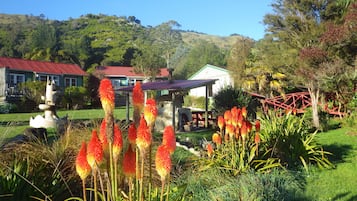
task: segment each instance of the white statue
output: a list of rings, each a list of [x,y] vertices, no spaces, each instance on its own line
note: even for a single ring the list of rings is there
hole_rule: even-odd
[[[35,118],[31,117],[30,120],[30,126],[36,128],[56,128],[59,120],[58,116],[56,114],[55,107],[56,95],[55,86],[55,82],[48,79],[47,81],[46,88],[45,97],[40,97],[44,100],[45,104],[39,104],[39,109],[44,111],[44,115],[37,115]]]

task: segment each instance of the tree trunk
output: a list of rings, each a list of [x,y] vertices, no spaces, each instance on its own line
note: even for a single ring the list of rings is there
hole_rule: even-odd
[[[313,86],[312,88],[308,88],[309,93],[311,98],[312,114],[313,121],[313,125],[318,129],[320,128],[319,116],[318,111],[318,105],[319,93],[319,89],[315,89]]]

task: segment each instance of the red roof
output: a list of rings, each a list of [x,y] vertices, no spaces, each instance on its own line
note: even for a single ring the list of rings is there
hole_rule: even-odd
[[[133,67],[123,66],[100,66],[96,68],[96,72],[104,75],[108,77],[121,77],[119,76],[128,77],[143,77],[144,75],[140,73],[135,73]],[[169,73],[170,72],[166,69],[168,68],[161,68],[160,71],[160,73],[156,76],[161,77],[168,77]]]
[[[71,75],[78,75],[82,76],[86,75],[86,72],[81,69],[78,65],[70,64],[58,63],[50,62],[38,61],[28,60],[16,58],[12,58],[0,57],[0,68],[3,67],[7,67],[13,70],[26,71],[40,73],[49,74],[64,75],[62,74]]]

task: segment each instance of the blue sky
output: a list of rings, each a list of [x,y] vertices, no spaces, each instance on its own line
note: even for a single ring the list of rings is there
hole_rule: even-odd
[[[100,14],[122,16],[134,16],[141,21],[141,24],[145,26],[156,26],[164,22],[171,20],[177,21],[181,26],[181,30],[191,30],[208,34],[223,36],[228,36],[235,33],[258,40],[264,37],[264,26],[262,23],[264,15],[272,12],[271,4],[274,0],[60,0],[1,0],[0,13],[5,14],[24,14],[38,16],[43,13],[49,19],[66,20],[70,18],[76,18],[86,14]]]

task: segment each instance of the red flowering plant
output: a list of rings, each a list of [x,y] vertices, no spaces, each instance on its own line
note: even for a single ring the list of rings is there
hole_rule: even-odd
[[[263,149],[259,150],[260,138],[260,121],[257,119],[254,125],[249,121],[246,108],[244,107],[240,108],[234,107],[230,110],[226,110],[223,116],[218,116],[218,124],[219,130],[212,135],[212,143],[206,144],[207,158],[201,161],[202,168],[205,169],[212,166],[216,166],[228,171],[234,175],[242,173],[250,169],[254,169],[260,171],[264,171],[281,166],[279,160],[274,158],[267,158]]]
[[[155,156],[155,160],[151,160],[151,152],[153,145],[152,131],[158,114],[155,100],[150,98],[144,103],[144,94],[141,88],[141,84],[137,82],[133,90],[132,98],[134,109],[133,122],[128,125],[127,136],[123,136],[123,132],[115,122],[113,112],[115,107],[114,100],[114,91],[110,80],[105,78],[100,82],[99,91],[99,95],[105,115],[98,129],[93,129],[91,138],[88,143],[83,142],[76,159],[76,170],[83,183],[83,200],[86,200],[86,194],[93,193],[93,198],[96,201],[100,198],[103,200],[154,200],[152,191],[159,192],[153,188],[151,173],[151,167],[156,167],[157,176],[162,184],[161,196],[160,200],[163,200],[165,185],[169,180],[171,168],[171,157],[176,147],[176,142],[174,128],[170,126],[165,127],[161,144],[155,142],[155,147],[158,146]],[[92,174],[93,190],[86,189],[86,178]],[[150,171],[149,173],[144,172],[144,161],[145,163],[145,167],[149,167]],[[144,185],[144,175],[147,179],[147,175],[150,175],[149,180]],[[169,188],[167,188],[166,197],[168,201]],[[150,159],[146,160],[148,154]]]

